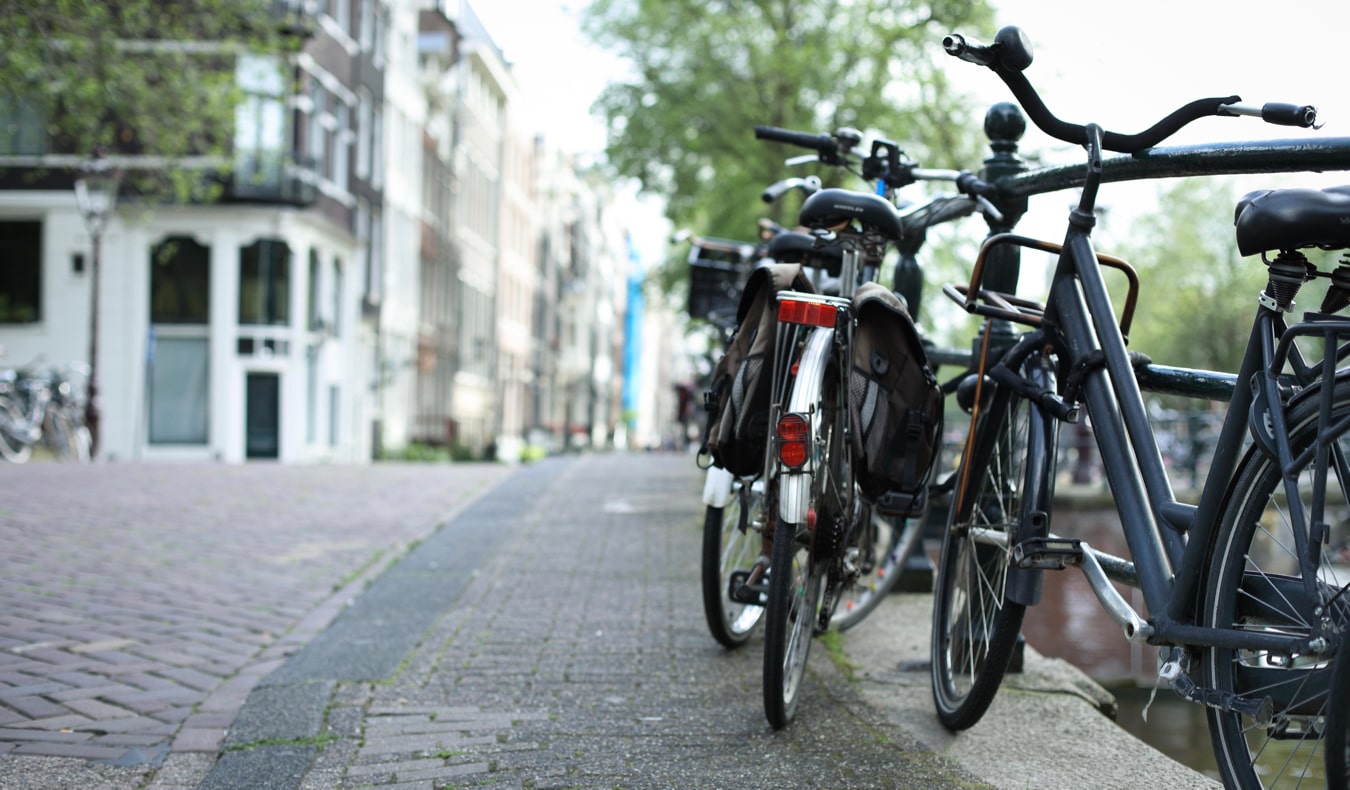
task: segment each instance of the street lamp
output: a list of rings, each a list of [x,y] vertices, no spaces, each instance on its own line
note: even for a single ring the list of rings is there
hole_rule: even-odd
[[[79,176],[75,182],[76,202],[92,241],[89,361],[85,410],[85,422],[90,438],[90,459],[96,458],[99,443],[100,407],[98,397],[98,355],[100,268],[103,236],[116,204],[121,174],[104,155],[100,148],[81,166]]]

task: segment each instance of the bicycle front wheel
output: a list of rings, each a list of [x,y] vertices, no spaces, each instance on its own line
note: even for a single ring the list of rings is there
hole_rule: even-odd
[[[984,715],[996,694],[1015,649],[1026,607],[1005,598],[1012,550],[1027,503],[1025,492],[1050,482],[1030,466],[1028,460],[1047,461],[1042,414],[1027,401],[1004,388],[999,388],[979,412],[958,473],[957,486],[943,539],[933,604],[931,682],[938,718],[947,729],[960,730],[974,725]],[[1031,373],[1048,379],[1049,373],[1029,364]]]
[[[26,438],[31,429],[22,409],[8,396],[0,396],[0,457],[14,463],[25,463],[31,455],[31,442]]]
[[[1324,743],[1327,790],[1347,790],[1350,786],[1350,721],[1350,662],[1337,661],[1333,667]]]
[[[1202,621],[1207,626],[1270,634],[1306,636],[1317,634],[1326,604],[1350,581],[1350,565],[1341,529],[1350,517],[1345,494],[1350,485],[1350,382],[1335,383],[1331,421],[1323,425],[1319,419],[1320,385],[1292,404],[1287,414],[1292,454],[1303,462],[1289,473],[1297,477],[1298,502],[1290,499],[1277,459],[1253,447],[1239,466],[1211,551]],[[1266,722],[1238,712],[1207,708],[1212,744],[1226,784],[1230,787],[1267,788],[1322,785],[1324,765],[1321,738],[1327,717],[1332,658],[1321,654],[1291,655],[1256,650],[1211,648],[1201,654],[1205,686],[1258,701],[1268,697],[1273,704],[1273,718]],[[1318,522],[1331,533],[1328,542],[1310,537],[1308,526],[1314,520],[1313,495],[1325,495],[1325,510]],[[1317,553],[1317,579],[1306,583],[1298,559],[1299,545]],[[1319,430],[1329,433],[1328,453],[1320,467],[1313,449]],[[1341,596],[1330,616],[1344,620],[1348,596]]]
[[[763,523],[763,496],[759,489],[739,479],[732,482],[731,498],[724,507],[707,506],[705,512],[702,560],[702,588],[705,614],[712,636],[726,648],[733,649],[742,645],[750,638],[764,611],[762,606],[738,602],[731,598],[732,574],[737,571],[749,571],[755,564],[763,544],[761,531],[751,526]]]

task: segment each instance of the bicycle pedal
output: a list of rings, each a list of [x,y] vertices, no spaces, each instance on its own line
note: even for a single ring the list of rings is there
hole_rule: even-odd
[[[747,583],[751,574],[751,571],[734,571],[729,578],[729,598],[736,603],[748,605],[764,606],[767,602],[767,582],[751,585]]]
[[[1072,564],[1082,556],[1081,540],[1044,537],[1033,537],[1020,542],[1013,548],[1013,563],[1015,567],[1025,569],[1038,569],[1061,570]]]

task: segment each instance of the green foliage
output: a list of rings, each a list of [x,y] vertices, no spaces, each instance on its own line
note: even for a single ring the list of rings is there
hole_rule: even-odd
[[[1160,364],[1203,369],[1237,370],[1248,339],[1256,297],[1265,284],[1266,268],[1258,258],[1241,258],[1237,253],[1232,224],[1233,207],[1238,202],[1233,185],[1221,179],[1189,179],[1161,192],[1156,213],[1137,219],[1131,227],[1131,240],[1120,255],[1137,268],[1140,278],[1140,295],[1130,339],[1131,348],[1147,354]]]
[[[200,175],[180,166],[193,156],[212,163],[217,170],[227,170],[235,108],[242,97],[235,80],[235,58],[242,52],[276,53],[298,46],[300,38],[283,32],[282,4],[266,0],[119,0],[42,0],[0,0],[0,82],[3,104],[20,101],[45,124],[51,147],[39,153],[72,154],[83,158],[98,149],[150,158],[170,165],[131,173],[132,186],[142,191],[169,191],[177,197],[202,197],[210,188]]]
[[[612,83],[594,107],[608,122],[608,159],[618,174],[638,179],[644,189],[667,197],[673,223],[708,236],[753,240],[756,220],[763,214],[790,225],[799,203],[767,207],[757,198],[763,187],[783,177],[816,171],[829,184],[841,184],[843,174],[815,167],[789,173],[783,159],[805,152],[755,140],[752,127],[764,125],[807,131],[831,131],[847,125],[895,140],[926,167],[976,167],[981,158],[980,108],[956,98],[939,65],[940,36],[953,30],[988,36],[991,13],[982,0],[593,0],[583,17],[583,27],[593,40],[630,60],[633,70],[628,79]]]

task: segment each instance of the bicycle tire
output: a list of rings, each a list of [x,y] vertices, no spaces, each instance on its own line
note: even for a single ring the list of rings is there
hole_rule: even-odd
[[[779,475],[778,497],[791,496],[803,479],[810,483],[806,492],[815,516],[806,515],[798,522],[786,520],[781,510],[775,515],[764,628],[763,700],[766,718],[774,729],[784,728],[795,715],[811,643],[815,635],[824,591],[824,577],[827,563],[820,558],[818,545],[822,525],[833,522],[836,508],[823,496],[833,486],[838,471],[830,461],[838,462],[839,454],[823,449],[837,443],[842,433],[834,428],[843,415],[843,390],[837,367],[827,359],[832,349],[831,333],[822,331],[811,338],[798,364],[786,410],[807,415],[811,426],[812,465],[810,474],[795,473],[789,486],[786,473]]]
[[[0,397],[0,456],[11,463],[25,463],[31,455],[32,445],[30,441],[26,441],[23,435],[30,430],[23,410],[8,396]]]
[[[710,631],[715,640],[728,649],[735,649],[746,643],[761,620],[764,610],[762,606],[740,603],[730,598],[731,574],[736,571],[749,570],[759,556],[763,544],[761,532],[750,528],[755,519],[762,519],[763,495],[747,481],[733,481],[730,501],[723,507],[707,506],[705,510],[702,555],[702,590],[705,614]]]
[[[57,460],[67,462],[85,462],[89,460],[89,445],[87,439],[87,430],[71,415],[63,409],[48,411],[43,430],[43,442],[50,448]]]
[[[1327,790],[1347,790],[1350,786],[1350,721],[1350,662],[1336,661],[1333,666],[1328,712],[1323,740],[1324,746]]]
[[[905,562],[922,541],[922,520],[916,518],[900,520],[900,524],[874,513],[869,513],[863,526],[857,548],[859,555],[855,562],[860,566],[857,581],[843,591],[832,619],[832,627],[842,631],[855,627],[874,611],[895,586],[902,574]]]
[[[1350,567],[1335,557],[1335,550],[1324,542],[1320,546],[1319,579],[1314,586],[1322,601],[1309,602],[1297,570],[1295,540],[1278,461],[1256,448],[1250,448],[1239,465],[1210,552],[1202,622],[1205,626],[1304,635],[1319,627],[1301,613],[1318,609],[1350,580]],[[1208,647],[1201,654],[1203,683],[1206,687],[1253,698],[1268,697],[1274,702],[1274,717],[1267,726],[1238,713],[1206,707],[1212,744],[1225,783],[1232,788],[1270,788],[1311,782],[1325,766],[1319,735],[1328,706],[1328,685],[1335,660],[1324,656],[1276,656],[1256,651]],[[1291,448],[1295,457],[1314,442],[1319,427],[1319,384],[1291,403],[1287,415]],[[1336,526],[1350,516],[1343,495],[1350,483],[1333,462],[1327,464],[1325,483],[1330,494],[1322,523]],[[1333,391],[1332,424],[1350,419],[1350,382],[1340,380]],[[1310,496],[1315,471],[1310,464],[1298,470],[1300,499]],[[1335,445],[1350,456],[1350,430],[1335,436]],[[1345,615],[1346,597],[1341,596],[1339,616]]]
[[[1005,598],[1012,549],[1023,514],[1023,494],[1049,482],[1033,480],[1027,461],[1034,453],[1048,453],[1042,434],[1042,413],[1030,403],[1005,388],[997,388],[976,417],[972,436],[957,473],[959,481],[943,536],[934,595],[931,640],[931,688],[939,720],[948,730],[957,731],[971,727],[982,718],[995,697],[1015,650],[1026,606]],[[1046,379],[1047,389],[1050,375],[1033,361],[1026,365],[1027,373]]]

